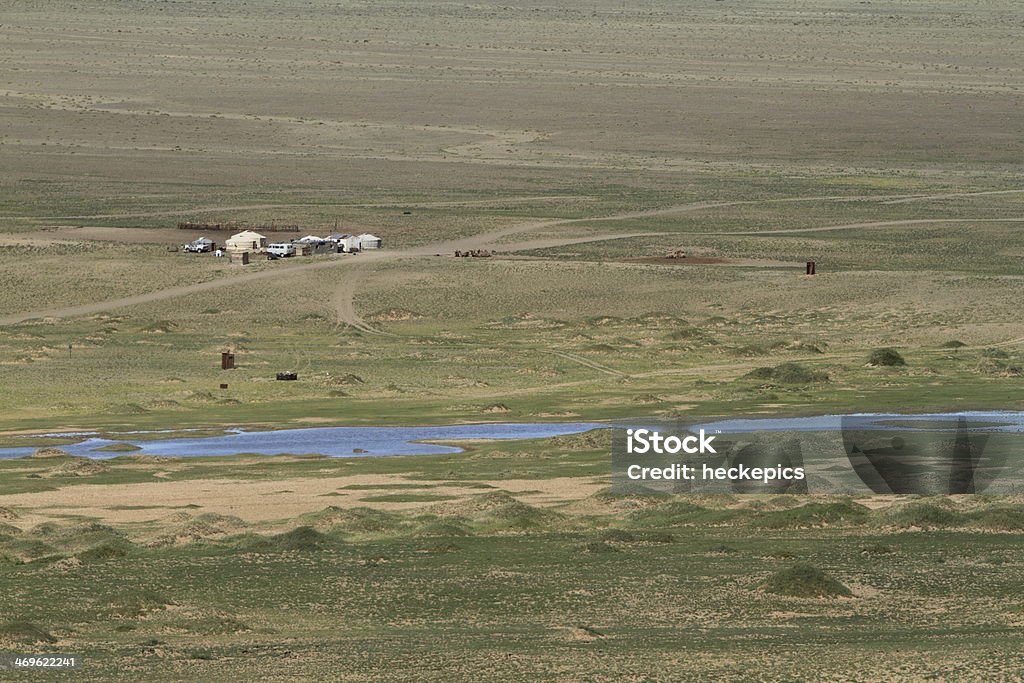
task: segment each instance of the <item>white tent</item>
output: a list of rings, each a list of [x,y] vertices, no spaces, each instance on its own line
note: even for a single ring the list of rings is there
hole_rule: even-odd
[[[359,248],[364,250],[369,249],[378,249],[382,247],[382,240],[378,237],[368,233],[360,235],[358,238],[359,242]]]
[[[266,246],[266,237],[258,233],[247,230],[231,236],[225,243],[227,251],[242,252],[259,252],[264,250]]]

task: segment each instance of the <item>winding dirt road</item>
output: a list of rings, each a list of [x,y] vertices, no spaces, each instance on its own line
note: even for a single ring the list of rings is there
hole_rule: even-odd
[[[693,202],[650,209],[622,212],[600,217],[548,219],[527,221],[464,238],[429,244],[404,250],[363,252],[357,256],[338,256],[295,265],[285,264],[256,272],[246,272],[200,283],[176,286],[132,296],[67,307],[56,307],[0,317],[0,325],[10,325],[39,318],[65,318],[99,313],[259,281],[285,277],[312,270],[369,265],[381,261],[451,252],[455,250],[496,249],[516,251],[660,234],[665,233],[624,233],[579,237],[529,239],[509,244],[500,244],[503,239],[514,235],[574,224],[588,224],[646,218],[741,205],[824,201],[843,202],[860,201],[881,202],[930,200],[1020,192],[1024,190],[952,193],[935,195],[814,196],[726,201]],[[822,232],[913,225],[976,222],[1024,222],[1024,218],[1000,218],[966,219],[925,219],[853,223],[840,225],[767,231],[688,233],[684,234],[752,236]],[[355,277],[345,277],[337,288],[333,299],[339,322],[351,325],[368,333],[383,334],[359,318],[353,302],[357,281]]]

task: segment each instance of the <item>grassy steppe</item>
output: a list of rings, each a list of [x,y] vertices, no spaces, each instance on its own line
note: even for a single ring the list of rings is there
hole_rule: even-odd
[[[0,642],[13,649],[57,649],[85,654],[84,681],[141,676],[147,680],[214,679],[330,677],[342,672],[351,680],[407,680],[411,672],[425,680],[575,678],[585,671],[592,680],[618,680],[632,672],[653,680],[791,680],[795,678],[929,678],[1013,678],[1021,641],[1022,508],[1017,498],[891,499],[858,502],[844,497],[614,496],[607,492],[606,450],[600,434],[511,445],[473,444],[465,455],[332,460],[306,457],[182,459],[147,459],[129,455],[105,462],[103,472],[78,472],[61,456],[2,462],[4,500],[0,571]],[[70,501],[94,487],[118,487],[120,494],[63,509],[34,496],[56,495]],[[193,482],[193,498],[176,498],[177,482]],[[315,480],[328,495],[303,489]],[[203,494],[221,482],[223,494]]]

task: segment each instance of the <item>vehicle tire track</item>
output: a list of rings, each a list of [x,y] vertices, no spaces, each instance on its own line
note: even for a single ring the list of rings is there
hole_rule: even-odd
[[[596,362],[567,352],[561,351],[548,350],[546,353],[565,359],[598,371],[606,374],[623,378],[631,377],[628,374],[608,367]]]

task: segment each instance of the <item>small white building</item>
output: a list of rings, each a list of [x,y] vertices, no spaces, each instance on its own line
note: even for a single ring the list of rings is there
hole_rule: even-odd
[[[382,246],[382,239],[369,233],[366,233],[358,236],[359,244],[358,248],[362,250],[371,249],[380,249]]]
[[[319,244],[327,240],[317,236],[311,235],[306,236],[292,241],[295,244]]]
[[[352,235],[347,233],[333,233],[326,238],[337,245],[338,251],[352,252],[353,251],[359,250],[360,246],[358,237]]]
[[[241,252],[258,253],[264,251],[266,247],[266,237],[253,231],[246,230],[231,236],[225,243],[226,249],[230,252]]]

